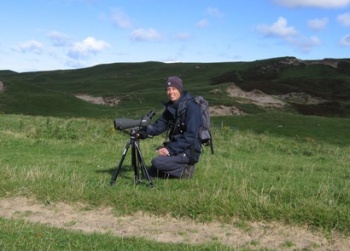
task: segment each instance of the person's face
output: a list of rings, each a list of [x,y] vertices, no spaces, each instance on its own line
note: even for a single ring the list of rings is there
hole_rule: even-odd
[[[174,102],[178,100],[181,96],[181,94],[178,89],[177,89],[173,87],[167,87],[167,95],[170,101]]]

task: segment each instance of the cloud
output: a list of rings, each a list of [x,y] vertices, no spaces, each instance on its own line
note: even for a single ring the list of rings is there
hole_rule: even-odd
[[[342,46],[350,46],[350,34],[345,35],[341,40],[340,43]]]
[[[111,18],[114,25],[119,28],[130,28],[132,27],[132,23],[127,15],[120,10],[114,10]]]
[[[48,35],[49,38],[52,42],[54,46],[67,46],[69,43],[69,38],[66,34],[56,31],[51,31]]]
[[[327,25],[329,20],[325,17],[326,18],[315,19],[309,20],[308,23],[308,27],[314,30],[321,30]]]
[[[77,58],[77,59],[86,57],[90,54],[94,54],[103,50],[111,46],[108,43],[101,40],[97,40],[93,37],[89,37],[83,40],[84,41],[74,43],[72,47],[68,53],[68,56],[72,58]]]
[[[163,37],[162,36],[159,32],[154,29],[151,28],[149,29],[138,28],[133,31],[130,36],[132,40],[139,41],[154,41],[159,40]]]
[[[350,13],[348,12],[340,15],[338,15],[337,20],[343,25],[347,27],[350,27]]]
[[[207,9],[207,13],[211,16],[215,17],[220,18],[224,16],[224,14],[217,9],[215,8],[210,7],[208,8]]]
[[[321,44],[321,40],[317,37],[316,36],[312,36],[312,37],[305,39],[298,40],[293,38],[289,39],[286,40],[293,46],[304,52],[308,52],[312,50],[315,47]]]
[[[216,8],[209,7],[206,9],[206,13],[211,17],[220,18],[224,16],[224,14]],[[204,28],[210,25],[208,19],[200,19],[195,25],[195,27],[200,28]]]
[[[89,64],[86,62],[79,60],[75,60],[69,59],[64,61],[64,65],[70,68],[76,69],[81,68],[87,67]]]
[[[276,22],[271,25],[262,24],[258,25],[257,24],[256,30],[261,34],[265,36],[269,36],[286,37],[297,35],[299,33],[294,29],[296,28],[289,26],[288,28],[287,24],[287,20],[285,18],[281,17],[276,21]]]
[[[339,8],[348,6],[350,4],[350,0],[271,0],[274,2],[280,5],[288,7],[311,7],[330,8]]]
[[[308,38],[304,38],[300,36],[295,28],[287,25],[287,20],[281,16],[276,22],[271,25],[261,24],[256,27],[256,30],[264,36],[269,37],[273,36],[282,38],[283,40],[291,46],[303,52],[308,52],[312,50],[316,46],[322,44],[319,38],[315,36]],[[321,26],[321,24],[324,25],[328,22],[328,20],[320,20],[311,20],[313,25],[315,25],[314,28],[318,27],[319,29]]]
[[[203,19],[199,21],[198,21],[195,26],[199,28],[203,28],[208,26],[209,24],[208,20],[204,19]]]
[[[12,49],[15,51],[24,53],[31,52],[38,54],[41,54],[43,50],[43,44],[35,40],[29,40],[31,41],[27,41]]]

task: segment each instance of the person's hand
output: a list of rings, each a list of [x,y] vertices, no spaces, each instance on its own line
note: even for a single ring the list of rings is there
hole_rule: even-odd
[[[147,138],[147,135],[145,131],[141,130],[139,130],[137,134],[137,136],[139,139],[143,139]]]
[[[163,147],[159,149],[158,150],[158,154],[161,156],[170,156],[170,154],[167,148]]]

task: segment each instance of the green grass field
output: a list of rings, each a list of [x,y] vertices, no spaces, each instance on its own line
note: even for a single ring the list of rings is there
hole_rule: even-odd
[[[275,221],[293,225],[306,226],[327,233],[334,231],[347,235],[350,233],[350,193],[349,120],[273,113],[258,116],[226,118],[215,118],[213,129],[215,144],[215,155],[210,154],[209,148],[205,148],[193,180],[154,180],[154,188],[149,188],[145,184],[135,185],[133,181],[133,171],[130,165],[131,160],[128,154],[115,186],[109,186],[111,176],[120,159],[130,135],[114,130],[112,120],[75,118],[68,119],[49,117],[14,115],[1,115],[0,138],[0,164],[2,173],[0,194],[1,198],[23,196],[45,202],[83,203],[89,208],[98,208],[102,206],[111,206],[116,215],[129,215],[140,211],[158,216],[170,215],[176,218],[191,219],[200,222],[230,222],[234,219],[239,219],[242,223],[246,221]],[[84,250],[91,242],[86,241],[87,236],[10,220],[1,220],[0,245],[4,250],[25,248],[36,249],[47,248],[46,239],[54,238],[59,241],[49,248],[58,251],[61,245],[78,245],[78,250]],[[163,246],[144,240],[124,240],[125,250],[132,250],[137,247],[171,250],[181,248],[192,250],[195,246],[167,245]],[[161,137],[140,141],[141,149],[147,165],[155,154],[154,149],[163,141]],[[102,249],[109,250],[107,246],[122,240],[114,240],[110,235],[95,235],[91,237],[94,241],[92,250]],[[204,250],[225,249],[223,245],[213,243],[203,245]],[[34,238],[30,233],[40,234],[43,238]],[[18,228],[24,229],[19,235]],[[18,233],[10,236],[9,232]]]
[[[8,71],[0,71],[0,80],[5,85],[0,94],[0,199],[27,198],[44,207],[59,203],[70,205],[83,205],[84,212],[94,212],[107,207],[112,209],[115,217],[129,216],[140,212],[159,218],[169,217],[186,222],[191,220],[197,224],[217,223],[236,227],[250,235],[249,223],[264,222],[298,227],[320,233],[332,244],[336,240],[348,240],[350,233],[350,102],[350,69],[348,60],[340,60],[336,68],[328,65],[303,62],[297,65],[286,64],[290,58],[279,58],[252,62],[166,64],[156,62],[108,64],[79,70],[19,73]],[[203,95],[211,105],[236,106],[250,115],[242,116],[225,116],[212,118],[215,154],[211,155],[209,148],[205,148],[197,167],[194,178],[190,180],[154,180],[154,188],[147,187],[145,183],[135,185],[129,152],[126,158],[120,174],[114,186],[110,186],[111,178],[119,162],[129,137],[128,133],[115,131],[112,119],[121,118],[141,119],[150,109],[160,114],[165,96],[163,89],[166,76],[179,75],[184,79],[186,89],[193,95]],[[196,244],[186,243],[156,242],[145,238],[116,236],[111,233],[75,231],[24,220],[34,212],[30,211],[13,211],[13,217],[0,217],[0,250],[233,250],[214,235],[209,242]],[[259,90],[272,95],[300,92],[326,100],[323,104],[291,104],[277,111],[262,108],[256,105],[239,103],[237,99],[228,96],[225,89],[233,83],[245,91]],[[114,107],[95,105],[78,99],[73,95],[82,93],[97,97],[117,97],[121,101]],[[140,141],[141,149],[147,165],[155,155],[154,149],[163,143],[164,137],[160,136]],[[270,247],[260,246],[258,240],[253,239],[239,250],[275,250]],[[277,249],[297,249],[295,236],[294,240],[285,239]],[[319,243],[314,243],[301,250],[322,250],[327,249]],[[68,223],[68,227],[76,225],[74,221]],[[180,229],[179,235],[189,234]],[[345,248],[350,248],[350,244],[345,243]]]

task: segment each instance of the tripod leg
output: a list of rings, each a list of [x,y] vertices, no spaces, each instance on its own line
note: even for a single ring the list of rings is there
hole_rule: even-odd
[[[112,177],[110,184],[112,186],[114,185],[121,169],[122,165],[127,153],[130,146],[130,142],[129,141],[126,145],[124,150],[120,161],[117,168],[116,169]]]
[[[149,175],[145,162],[140,149],[139,145],[136,142],[135,147],[137,151],[138,162],[141,168],[143,175],[145,175],[148,181],[148,185],[151,187],[153,187],[153,183],[152,180]],[[138,167],[137,168],[138,170]]]
[[[135,146],[136,146],[137,142],[134,142],[133,146],[132,147],[132,166],[134,169],[134,179],[136,183],[137,184],[141,183],[139,172],[139,162],[137,156],[136,150],[137,150]]]

